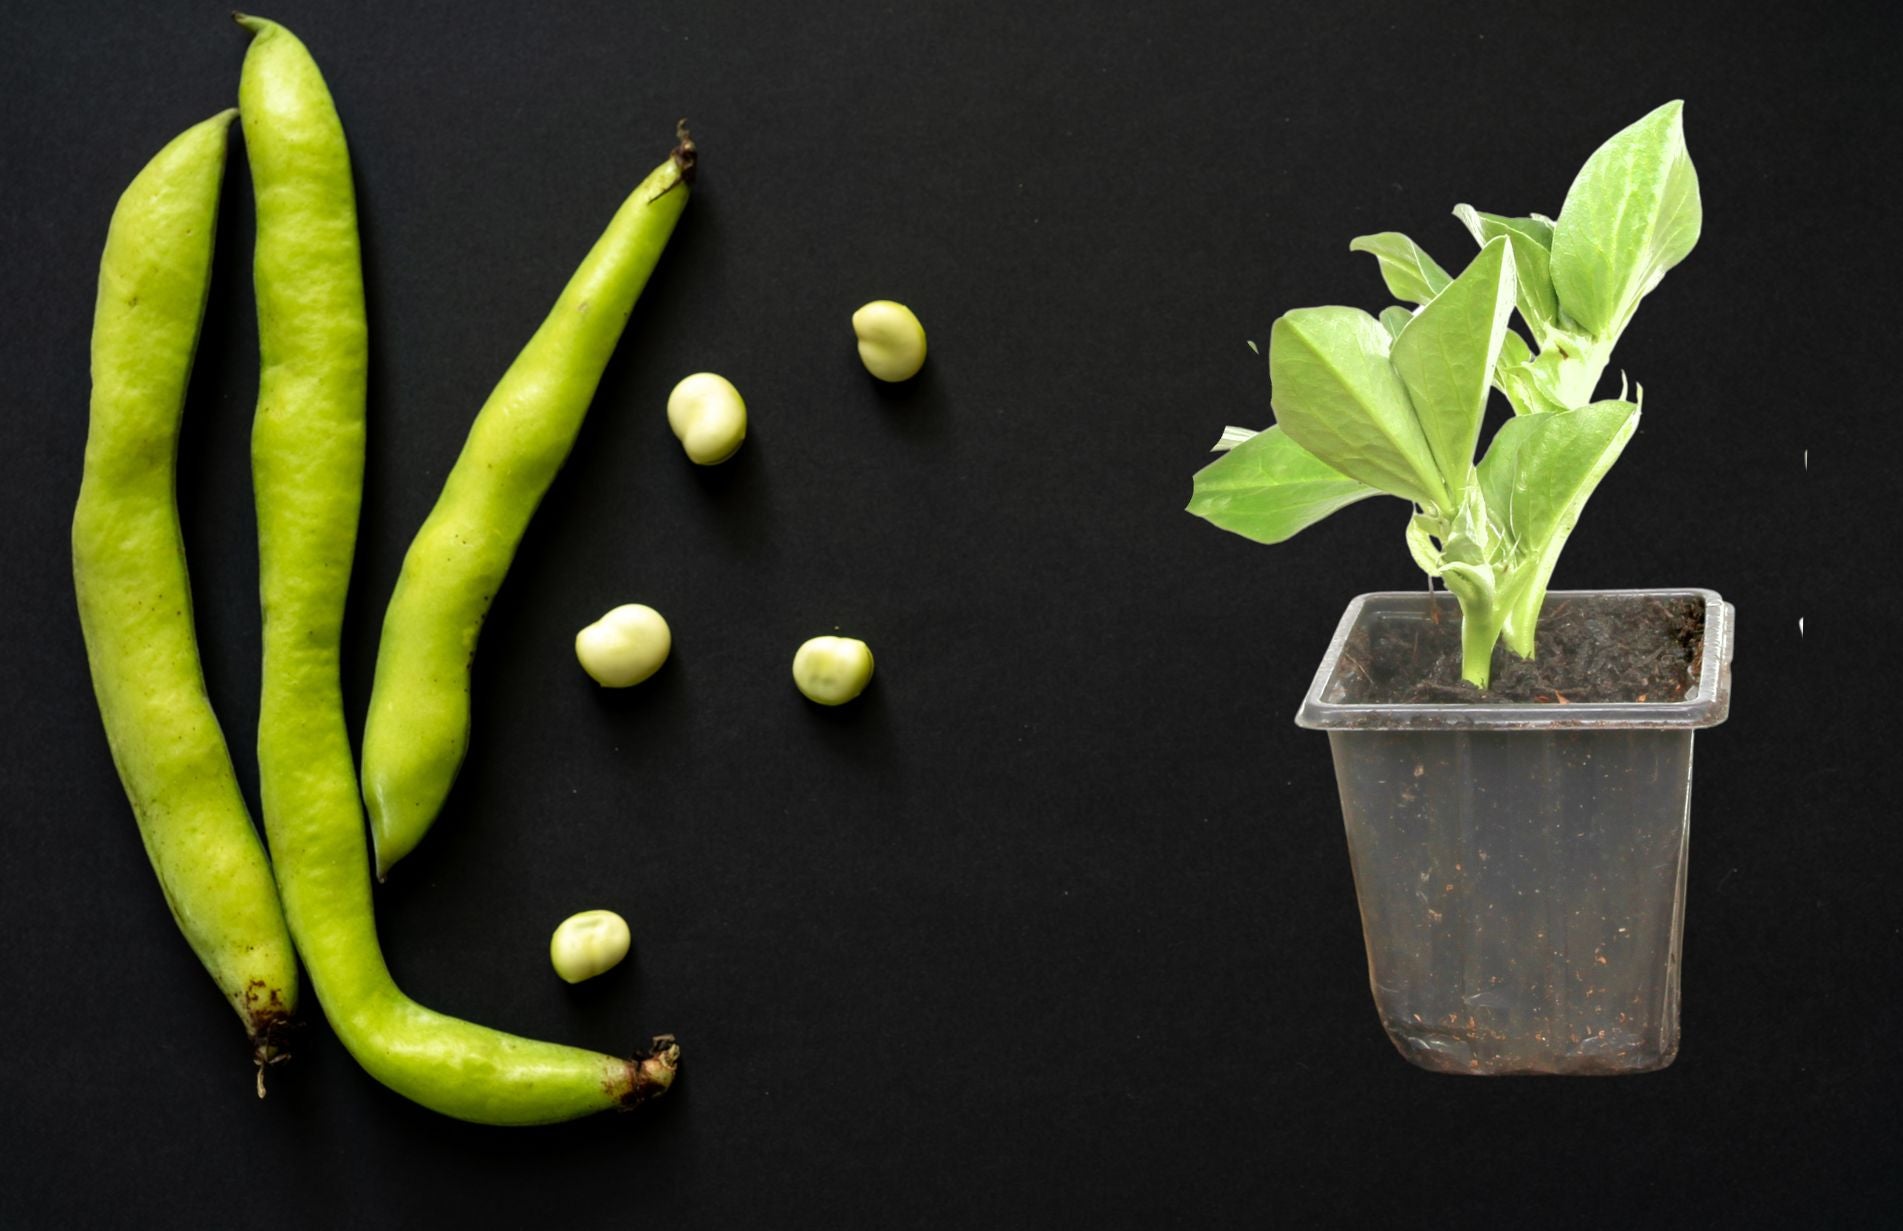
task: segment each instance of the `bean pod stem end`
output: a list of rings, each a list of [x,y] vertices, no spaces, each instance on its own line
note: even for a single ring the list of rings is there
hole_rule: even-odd
[[[692,138],[688,128],[686,119],[683,118],[677,122],[677,145],[670,152],[670,156],[679,169],[681,180],[691,186],[695,181],[697,162],[697,147]]]
[[[631,1110],[652,1099],[659,1097],[669,1089],[677,1073],[680,1057],[680,1049],[673,1035],[662,1035],[654,1037],[648,1055],[630,1059],[628,1068],[629,1086],[619,1094],[619,1110]]]
[[[265,1008],[248,1010],[246,1017],[256,1075],[257,1096],[261,1099],[266,1097],[266,1069],[291,1059],[292,1054],[288,1047],[288,1034],[298,1025],[278,1002],[278,996],[273,992],[271,1005]]]

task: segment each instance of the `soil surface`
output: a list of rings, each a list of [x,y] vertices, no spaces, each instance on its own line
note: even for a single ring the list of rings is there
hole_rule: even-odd
[[[1461,679],[1460,615],[1456,602],[1444,596],[1434,604],[1438,619],[1405,617],[1364,621],[1347,640],[1340,677],[1345,688],[1341,701],[1352,704],[1650,702],[1679,702],[1696,683],[1704,633],[1704,602],[1696,597],[1666,599],[1619,597],[1549,599],[1537,626],[1535,658],[1523,661],[1498,645],[1493,655],[1491,687],[1483,691]]]

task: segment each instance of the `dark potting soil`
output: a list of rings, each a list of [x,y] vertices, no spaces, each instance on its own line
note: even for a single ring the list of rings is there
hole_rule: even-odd
[[[1343,702],[1351,704],[1669,702],[1681,700],[1697,681],[1704,631],[1703,599],[1617,596],[1549,598],[1537,627],[1535,657],[1524,661],[1498,645],[1493,654],[1490,687],[1483,691],[1461,679],[1460,615],[1457,603],[1445,595],[1434,602],[1434,618],[1378,619],[1364,622],[1350,634],[1342,662]]]

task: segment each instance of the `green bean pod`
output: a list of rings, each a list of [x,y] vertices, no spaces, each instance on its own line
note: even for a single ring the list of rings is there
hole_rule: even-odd
[[[629,315],[686,205],[696,151],[683,126],[678,147],[630,195],[570,280],[551,311],[482,406],[437,502],[410,546],[385,616],[364,739],[363,786],[371,820],[379,880],[420,841],[436,818],[465,756],[470,732],[470,667],[482,623],[536,508],[572,448],[596,389]]]
[[[72,527],[74,583],[93,684],[112,755],[168,906],[189,944],[240,1015],[250,1036],[262,1095],[264,1066],[285,1057],[281,1037],[297,1001],[297,965],[269,864],[240,790],[226,743],[207,694],[194,628],[190,587],[176,499],[176,459],[184,403],[208,291],[229,125],[236,111],[227,111],[189,128],[158,153],[129,185],[113,213],[101,266],[91,350],[92,394],[82,482]]]
[[[365,431],[366,328],[353,186],[343,131],[325,83],[303,44],[280,25],[241,16],[254,35],[240,81],[240,103],[258,210],[255,276],[262,377],[253,436],[253,472],[259,530],[264,652],[259,754],[263,809],[285,911],[314,991],[339,1040],[372,1077],[406,1097],[456,1119],[495,1124],[547,1123],[634,1104],[664,1091],[673,1079],[679,1048],[659,1038],[651,1055],[630,1060],[513,1036],[428,1010],[402,993],[389,974],[376,934],[363,810],[344,716],[340,669],[341,629],[361,502]]]

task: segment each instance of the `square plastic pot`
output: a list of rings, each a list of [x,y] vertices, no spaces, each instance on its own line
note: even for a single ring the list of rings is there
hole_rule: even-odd
[[[1635,1073],[1665,1068],[1676,1056],[1694,732],[1724,721],[1729,706],[1733,610],[1708,590],[1594,591],[1592,598],[1634,601],[1693,597],[1704,600],[1703,654],[1692,690],[1672,703],[1350,704],[1343,653],[1354,631],[1373,621],[1428,621],[1435,600],[1420,592],[1363,594],[1349,606],[1298,716],[1298,725],[1329,732],[1367,950],[1371,988],[1385,1030],[1403,1056],[1425,1069],[1470,1075]]]

